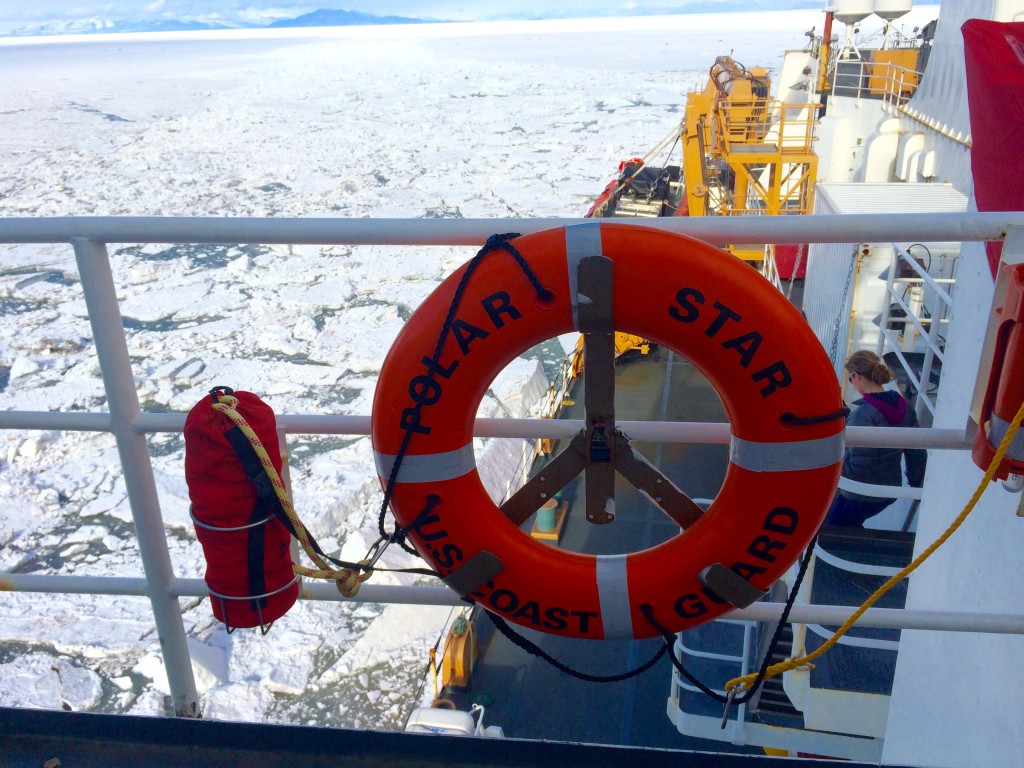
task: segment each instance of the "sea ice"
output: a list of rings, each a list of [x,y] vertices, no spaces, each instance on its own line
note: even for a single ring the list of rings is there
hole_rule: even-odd
[[[3,682],[0,692],[0,706],[11,707],[23,707],[80,711],[90,710],[98,704],[102,695],[101,677],[94,672],[65,659],[42,653],[31,653],[16,657],[11,661],[0,664],[0,678]]]

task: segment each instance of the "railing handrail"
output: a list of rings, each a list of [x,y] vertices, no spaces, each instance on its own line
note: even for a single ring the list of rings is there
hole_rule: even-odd
[[[859,482],[846,477],[841,477],[839,483],[840,489],[867,496],[879,498],[902,498],[919,500],[923,494],[923,489],[919,487],[881,485]]]
[[[751,657],[753,646],[753,635],[756,622],[750,621],[736,622],[741,624],[743,633],[742,649],[739,656],[708,653],[695,651],[686,647],[682,640],[682,633],[677,634],[672,652],[674,656],[689,655],[697,657],[720,660],[727,664],[732,663],[738,665],[738,675],[742,677],[750,673]],[[698,687],[682,679],[678,671],[673,664],[672,677],[673,686],[696,693],[701,691]],[[747,705],[744,701],[736,708],[735,721],[738,725],[746,722]],[[724,697],[727,693],[723,690],[715,691]],[[730,714],[730,707],[726,707],[726,719]],[[677,698],[675,690],[672,697]],[[723,729],[726,722],[723,720]]]
[[[939,283],[955,283],[954,278],[936,279],[930,275],[906,248],[894,243],[897,254],[896,263],[904,263],[918,276],[914,278],[898,278],[894,276],[893,283],[923,282],[935,291],[939,299],[945,304],[950,306],[954,303],[951,295]]]
[[[823,549],[819,543],[815,545],[814,554],[820,560],[838,569],[857,574],[890,578],[898,573],[903,569],[897,567],[873,565],[848,560],[839,557]]]
[[[895,652],[899,650],[899,641],[874,638],[869,638],[845,634],[835,641],[840,645],[851,647],[869,648],[877,650],[884,650]],[[831,630],[814,623],[805,624],[808,631],[821,638],[828,639],[833,636],[835,630]]]
[[[479,247],[493,233],[515,231],[524,234],[583,223],[580,218],[428,219],[180,217],[0,217],[0,243],[70,243],[79,238],[101,243],[248,244],[281,245],[462,245]],[[652,227],[685,234],[710,242],[811,243],[1002,241],[1010,227],[1024,225],[1024,211],[974,213],[854,214],[832,215],[724,217],[667,217],[641,220],[615,219],[615,225]]]
[[[932,428],[876,427],[853,426],[845,428],[845,441],[848,446],[918,448],[944,450],[969,450],[973,443],[973,434],[965,430]],[[622,420],[615,425],[635,440],[703,444],[729,444],[731,439],[730,425],[725,422],[672,422]],[[111,416],[105,412],[81,412],[0,410],[0,429],[90,431],[111,431]],[[572,439],[584,426],[584,421],[575,419],[503,418],[477,418],[473,432],[476,437],[535,438]],[[371,416],[362,415],[277,414],[276,425],[289,434],[370,435]],[[186,414],[170,412],[141,413],[132,424],[134,431],[140,434],[182,432]],[[907,493],[908,499],[917,497]]]
[[[856,84],[839,82],[835,69],[831,73],[832,91],[835,95],[846,96],[850,95],[860,98],[867,94],[881,100],[886,104],[898,107],[906,103],[914,95],[923,76],[923,72],[891,61],[874,61],[869,58],[841,60],[846,68],[856,67],[859,71]],[[865,80],[865,75],[876,82],[870,86]]]
[[[886,280],[886,299],[879,325],[879,336],[875,352],[882,355],[886,341],[899,360],[909,382],[918,394],[916,412],[919,420],[926,409],[934,419],[937,408],[937,398],[926,382],[930,382],[935,359],[941,364],[946,358],[939,328],[944,323],[948,324],[953,308],[953,299],[907,250],[893,242],[893,250]],[[907,332],[906,323],[911,323],[915,332],[924,340],[925,353],[919,374],[907,361],[900,338]],[[921,317],[911,304],[917,303],[906,298],[906,290],[913,285],[919,286],[920,290],[916,295],[925,316]],[[909,278],[898,278],[904,265],[917,277]],[[897,335],[890,327],[894,322],[903,324],[903,333]],[[892,318],[892,306],[898,306],[904,315],[897,319]],[[935,303],[929,303],[925,288],[930,289]],[[897,292],[897,284],[904,287],[903,293]]]
[[[871,607],[858,619],[857,626],[881,628],[1024,635],[1024,616],[1018,614],[936,610],[883,608]],[[146,581],[143,577],[115,577],[36,574],[3,574],[0,579],[5,589],[24,592],[148,596]],[[381,585],[366,583],[355,597],[345,599],[353,602],[386,603],[464,607],[466,602],[447,587],[423,585]],[[844,624],[856,607],[798,603],[792,607],[789,617],[791,623],[814,623],[830,626]],[[758,602],[746,608],[733,610],[724,619],[739,621],[778,622],[786,605],[779,602]],[[168,594],[174,597],[206,597],[208,593],[205,581],[199,578],[174,578],[168,588]],[[326,582],[303,582],[300,598],[321,601],[337,601],[342,599],[334,585]]]

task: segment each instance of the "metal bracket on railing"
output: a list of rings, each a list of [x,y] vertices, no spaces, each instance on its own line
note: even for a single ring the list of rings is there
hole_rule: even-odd
[[[209,596],[217,598],[220,602],[222,615],[228,616],[226,601],[254,601],[261,631],[264,636],[269,632],[274,622],[267,623],[263,620],[261,608],[261,601],[285,591],[299,581],[300,575],[296,574],[292,579],[280,588],[258,595],[236,596],[225,595],[208,588]],[[238,627],[232,627],[226,618],[223,622],[228,634],[232,634]]]

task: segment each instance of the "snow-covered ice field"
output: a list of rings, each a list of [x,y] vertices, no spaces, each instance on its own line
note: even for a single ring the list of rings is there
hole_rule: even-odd
[[[210,216],[482,217],[583,215],[623,159],[643,154],[679,121],[685,92],[703,83],[717,55],[778,72],[784,49],[805,46],[804,32],[824,19],[815,11],[546,22],[7,40],[0,41],[0,216],[139,215]],[[475,251],[463,248],[180,246],[123,244],[110,248],[139,394],[146,411],[186,411],[214,384],[256,391],[280,413],[369,414],[379,364],[406,317],[437,284]],[[396,729],[419,700],[427,655],[450,609],[300,601],[265,637],[245,630],[227,636],[202,599],[181,603],[206,717]],[[168,689],[147,599],[0,592],[0,705],[164,714]],[[0,439],[0,572],[138,576],[142,573],[113,438],[105,434],[6,431]],[[100,411],[104,396],[73,254],[68,245],[0,246],[0,409]],[[288,444],[296,508],[324,546],[358,560],[375,538],[380,493],[367,438],[297,436]],[[163,434],[149,438],[174,570],[182,578],[203,575],[202,554],[189,521],[181,436]],[[485,416],[534,413],[560,351],[553,343],[506,370],[480,408]],[[384,564],[414,565],[411,558],[392,547]],[[904,23],[908,28],[935,15],[919,8]]]

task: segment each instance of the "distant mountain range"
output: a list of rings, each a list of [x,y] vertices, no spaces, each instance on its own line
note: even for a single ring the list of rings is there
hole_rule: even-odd
[[[430,22],[436,20],[428,20],[396,16],[379,16],[365,13],[342,10],[321,9],[316,11],[293,18],[276,21],[268,25],[271,28],[336,26],[377,25],[410,24]]]
[[[122,33],[304,27],[352,26],[439,23],[447,20],[393,16],[384,16],[344,10],[321,9],[289,19],[281,19],[268,24],[240,20],[228,21],[220,17],[206,21],[190,21],[157,19],[152,17],[60,19],[32,24],[0,32],[0,37],[11,37]],[[613,15],[668,15],[700,13],[728,13],[821,7],[821,0],[717,0],[707,0],[679,6],[662,7],[623,11]],[[505,14],[491,16],[479,20],[494,21],[515,18],[538,18]],[[574,15],[555,11],[543,18],[566,18]]]
[[[435,23],[443,20],[413,18],[396,16],[382,16],[344,10],[321,9],[295,18],[278,20],[269,24],[240,21],[231,22],[220,19],[205,21],[163,20],[148,18],[104,19],[95,18],[71,19],[38,23],[0,32],[0,37],[10,37],[151,32],[202,31],[236,29],[381,25]]]

